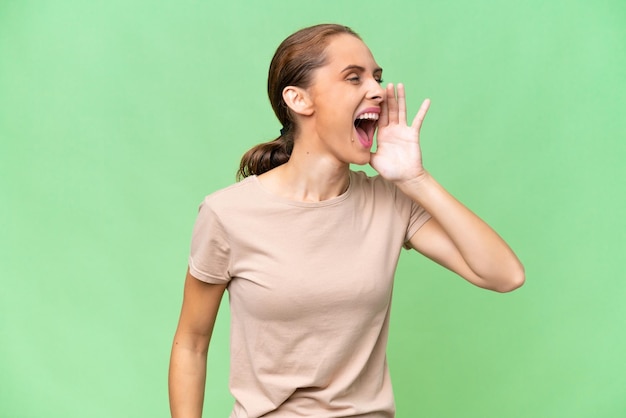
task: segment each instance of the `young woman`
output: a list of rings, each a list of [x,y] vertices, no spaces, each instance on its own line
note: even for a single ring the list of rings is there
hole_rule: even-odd
[[[320,25],[302,29],[284,40],[276,52],[269,69],[268,90],[272,106],[283,127],[280,138],[249,150],[242,159],[239,175],[243,180],[206,198],[200,208],[193,235],[182,310],[172,349],[169,379],[171,413],[175,417],[201,417],[208,346],[222,295],[228,288],[231,313],[231,365],[230,388],[236,402],[231,417],[394,417],[394,402],[385,355],[393,278],[401,247],[412,248],[453,271],[475,285],[500,292],[510,291],[524,284],[524,268],[507,244],[485,223],[442,188],[423,167],[418,135],[430,101],[425,100],[411,124],[407,123],[403,85],[381,87],[382,71],[361,39],[349,28],[337,25]],[[350,164],[370,164],[380,175],[373,177],[350,170]],[[371,153],[376,129],[377,149]]]

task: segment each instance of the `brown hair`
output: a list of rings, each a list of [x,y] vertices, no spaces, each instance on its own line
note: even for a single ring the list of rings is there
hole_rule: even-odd
[[[295,120],[282,96],[283,89],[288,86],[306,88],[310,86],[312,73],[316,69],[326,64],[326,56],[325,51],[330,37],[340,34],[349,34],[361,39],[353,30],[345,26],[334,24],[321,24],[302,29],[287,37],[279,46],[274,55],[269,68],[267,89],[271,105],[277,117],[282,124],[281,135],[272,141],[260,144],[247,151],[242,157],[237,175],[237,180],[252,175],[259,175],[287,162],[292,152],[296,128]]]

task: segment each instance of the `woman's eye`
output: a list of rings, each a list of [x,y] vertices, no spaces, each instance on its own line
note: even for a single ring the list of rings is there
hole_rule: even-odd
[[[358,76],[352,76],[347,79],[348,81],[354,84],[358,84],[360,81],[360,77]]]
[[[375,78],[378,83],[378,84],[382,84],[384,81],[383,79],[379,77],[380,78]]]

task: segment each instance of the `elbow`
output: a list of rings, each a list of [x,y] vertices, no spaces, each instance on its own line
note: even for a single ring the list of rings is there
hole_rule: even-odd
[[[520,264],[518,268],[517,268],[504,278],[503,278],[502,282],[498,284],[498,286],[492,289],[500,293],[507,293],[517,289],[521,287],[525,282],[525,272],[523,266]]]

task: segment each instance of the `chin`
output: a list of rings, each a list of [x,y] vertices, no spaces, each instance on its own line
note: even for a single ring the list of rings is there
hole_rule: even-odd
[[[368,151],[367,155],[358,156],[358,157],[354,159],[351,163],[357,165],[365,165],[370,163],[371,157],[371,155]]]

